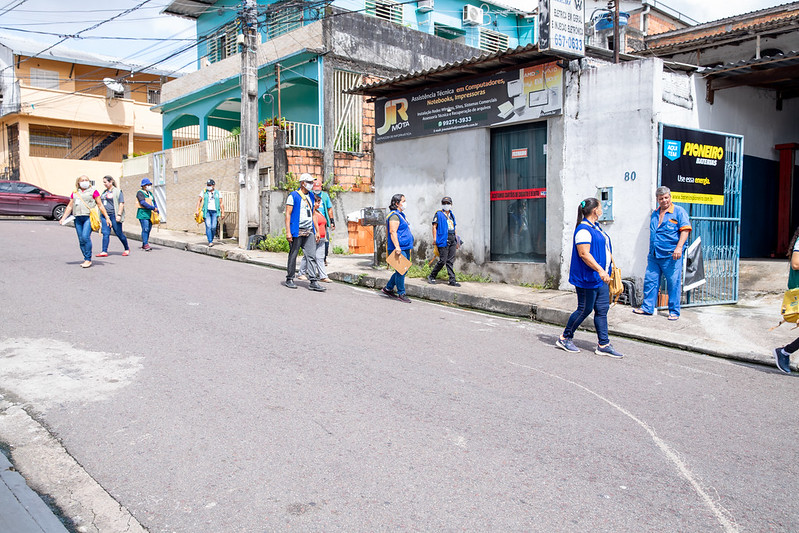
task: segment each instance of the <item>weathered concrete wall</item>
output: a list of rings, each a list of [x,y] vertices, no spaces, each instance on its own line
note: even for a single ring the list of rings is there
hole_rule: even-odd
[[[567,288],[573,233],[577,215],[577,207],[584,198],[596,196],[597,187],[613,187],[615,221],[604,224],[604,228],[612,238],[616,261],[625,277],[643,278],[648,250],[648,223],[650,211],[655,207],[654,192],[657,182],[657,146],[658,126],[654,118],[655,98],[655,83],[659,88],[663,62],[659,60],[643,60],[615,65],[607,64],[567,75],[563,146],[552,146],[549,152],[554,158],[557,151],[563,159],[561,174],[563,219],[560,228],[561,235],[560,288]]]

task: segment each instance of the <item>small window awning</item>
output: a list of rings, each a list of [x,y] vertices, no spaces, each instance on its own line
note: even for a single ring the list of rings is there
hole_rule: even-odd
[[[700,70],[700,74],[707,80],[707,101],[712,104],[716,91],[734,87],[747,86],[776,91],[777,99],[777,109],[781,109],[783,100],[799,97],[799,52],[792,51],[788,53],[726,64]]]

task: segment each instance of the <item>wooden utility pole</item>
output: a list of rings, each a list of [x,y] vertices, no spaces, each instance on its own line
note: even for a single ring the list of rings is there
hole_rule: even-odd
[[[250,227],[258,227],[258,202],[259,198],[258,179],[258,111],[257,94],[258,90],[257,67],[257,16],[255,0],[244,0],[240,19],[243,39],[241,51],[241,118],[238,229],[238,247],[247,249]]]

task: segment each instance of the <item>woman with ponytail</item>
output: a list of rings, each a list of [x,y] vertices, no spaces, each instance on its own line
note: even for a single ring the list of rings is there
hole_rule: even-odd
[[[569,281],[576,289],[578,300],[578,308],[571,314],[564,331],[554,345],[570,353],[580,352],[573,342],[574,334],[582,322],[593,312],[594,316],[594,323],[598,338],[598,343],[595,353],[621,359],[623,355],[616,351],[610,343],[608,332],[607,314],[610,306],[609,288],[612,248],[610,237],[601,228],[597,222],[602,214],[601,203],[595,198],[587,198],[579,204],[577,212],[577,222],[574,233]]]

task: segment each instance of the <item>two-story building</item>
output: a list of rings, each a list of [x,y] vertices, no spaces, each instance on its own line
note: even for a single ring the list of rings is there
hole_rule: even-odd
[[[135,154],[156,151],[161,147],[161,116],[150,109],[160,101],[161,84],[168,79],[166,73],[153,69],[141,70],[135,65],[112,58],[76,51],[60,46],[45,50],[47,45],[27,40],[1,36],[0,41],[0,175],[6,179],[23,180],[59,194],[71,192],[77,175],[86,174],[97,183],[105,175],[120,177],[122,159]]]
[[[280,210],[272,208],[270,189],[305,171],[344,187],[370,191],[375,177],[372,160],[374,127],[373,111],[365,99],[343,92],[365,81],[392,77],[497,50],[529,44],[535,40],[535,14],[491,2],[472,3],[465,0],[421,0],[412,3],[387,0],[338,0],[326,5],[295,1],[258,2],[258,43],[257,47],[258,109],[261,136],[259,217],[251,232],[274,233],[280,229]],[[196,229],[192,217],[192,199],[207,177],[213,176],[224,191],[238,191],[238,143],[217,139],[211,133],[215,128],[236,134],[241,124],[240,47],[241,30],[237,0],[181,0],[170,3],[164,13],[197,20],[199,70],[164,85],[160,110],[163,115],[163,162],[155,165],[167,177],[154,180],[164,182],[166,202],[172,206],[168,224],[173,229]],[[175,149],[174,132],[189,127],[199,129],[199,145]],[[285,146],[273,151],[274,128],[285,135]],[[353,208],[371,203],[371,196],[354,201]],[[219,143],[228,143],[230,149],[211,148]],[[345,207],[340,207],[339,220],[343,220]],[[131,182],[140,176],[133,172]]]

